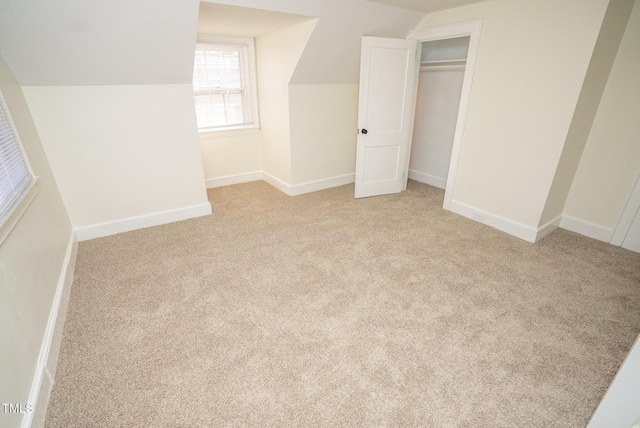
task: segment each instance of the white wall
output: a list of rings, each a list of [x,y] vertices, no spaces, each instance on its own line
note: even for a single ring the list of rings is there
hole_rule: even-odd
[[[20,87],[4,59],[0,55],[0,89],[5,99],[35,175],[39,177],[37,184],[37,194],[15,227],[0,246],[0,368],[0,403],[25,404],[37,404],[29,400],[30,389],[37,374],[38,363],[44,364],[52,377],[54,373],[59,341],[53,344],[54,349],[48,361],[39,359],[50,314],[59,285],[65,285],[67,268],[65,258],[72,249],[73,231],[50,167]],[[0,410],[0,425],[7,428],[20,426],[22,415],[9,415]],[[51,382],[42,385],[42,392],[45,403],[35,410],[40,416],[45,409]],[[66,260],[72,264],[75,258],[71,256]],[[70,277],[74,273],[71,266]]]
[[[171,85],[87,86],[51,86],[25,87],[24,92],[74,228],[93,228],[105,223],[125,223],[132,218],[183,209],[187,217],[211,213],[208,203],[196,124],[191,84]]]
[[[583,222],[590,223],[605,231],[604,236],[613,232],[640,170],[640,121],[637,116],[640,109],[640,81],[637,76],[640,75],[640,4],[636,1],[616,58],[590,133],[564,209],[564,213]]]
[[[291,126],[292,184],[297,185],[305,183],[342,177],[348,182],[355,171],[355,164],[359,86],[355,84],[334,85],[289,85],[290,122]]]
[[[410,160],[410,177],[437,187],[445,188],[449,169],[464,75],[464,68],[452,70],[444,69],[421,70],[419,76],[416,110]]]
[[[636,341],[617,373],[612,383],[588,424],[588,428],[632,428],[636,428],[635,422],[640,422],[640,403],[638,399],[640,396],[640,343],[637,338]]]
[[[289,83],[292,75],[309,38],[318,20],[313,19],[273,32],[261,36],[256,39],[256,48],[258,71],[259,103],[262,133],[262,166],[265,173],[288,185],[292,184],[291,161]]]
[[[537,228],[564,144],[608,2],[604,0],[527,1],[493,0],[427,15],[419,28],[483,19],[483,25],[471,96],[463,139],[453,200],[527,228]]]
[[[207,187],[217,187],[221,185],[235,184],[247,180],[255,179],[256,173],[262,174],[262,133],[260,129],[243,130],[223,131],[200,133],[200,144]]]
[[[577,169],[604,91],[633,6],[634,0],[610,0],[584,81],[563,149],[540,221],[543,224],[561,216]]]

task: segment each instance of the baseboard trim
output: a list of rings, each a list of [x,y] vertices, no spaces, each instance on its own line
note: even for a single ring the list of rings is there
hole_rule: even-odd
[[[232,185],[245,183],[254,181],[258,181],[263,179],[263,175],[262,171],[255,171],[255,172],[212,178],[206,180],[206,188],[214,188]]]
[[[538,230],[520,223],[508,219],[485,211],[452,199],[450,206],[450,210],[458,214],[489,226],[529,242],[533,243],[537,240]]]
[[[78,244],[76,233],[72,231],[68,243],[50,313],[39,355],[28,401],[33,407],[33,411],[24,415],[21,428],[40,427],[44,426],[45,417],[50,394],[53,385],[60,347],[62,341],[63,329],[66,317],[75,267]]]
[[[560,223],[560,227],[566,230],[574,232],[600,241],[609,242],[611,241],[614,233],[613,229],[602,226],[583,220],[567,215],[563,215]]]
[[[279,179],[268,173],[263,171],[263,180],[277,189],[290,196],[292,196],[292,186]]]
[[[535,242],[539,241],[541,239],[549,234],[555,230],[559,227],[562,219],[562,215],[558,215],[557,217],[551,220],[543,225],[539,227],[536,235]]]
[[[151,227],[208,215],[212,213],[212,209],[210,203],[206,202],[201,204],[139,216],[93,225],[75,228],[79,241],[83,241],[112,235],[125,232]]]
[[[291,196],[295,196],[310,193],[353,183],[355,182],[355,173],[351,173],[335,177],[302,183],[291,186]]]
[[[290,185],[268,173],[263,171],[262,174],[262,179],[266,182],[289,196],[297,196],[318,191],[353,183],[355,182],[355,173],[338,176],[329,178],[306,182],[294,185]]]
[[[430,174],[425,173],[410,169],[409,171],[408,178],[442,189],[446,189],[446,185],[447,181],[446,178],[442,178],[434,176]]]

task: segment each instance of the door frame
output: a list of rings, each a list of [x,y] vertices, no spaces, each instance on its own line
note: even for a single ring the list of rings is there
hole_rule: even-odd
[[[464,131],[466,124],[468,108],[470,102],[473,78],[479,49],[480,36],[483,20],[480,19],[453,24],[426,28],[414,31],[407,37],[419,43],[461,37],[470,37],[467,58],[463,80],[462,90],[456,125],[444,199],[443,208],[449,210],[454,192],[458,170],[458,166],[463,140]],[[416,72],[414,93],[417,94],[418,78],[420,73]],[[408,156],[406,164],[408,169],[411,147],[409,147]],[[417,66],[420,67],[420,61],[417,61]],[[415,115],[415,104],[414,106],[414,117]]]
[[[640,209],[640,172],[636,178],[635,183],[629,195],[625,206],[619,219],[612,238],[610,242],[613,245],[621,247],[636,215]]]

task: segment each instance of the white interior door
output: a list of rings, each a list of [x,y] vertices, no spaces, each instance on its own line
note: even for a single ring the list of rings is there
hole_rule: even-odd
[[[355,198],[401,192],[406,186],[409,154],[415,103],[417,65],[416,60],[417,42],[413,40],[392,39],[373,37],[362,37],[358,127],[359,131],[357,140]]]

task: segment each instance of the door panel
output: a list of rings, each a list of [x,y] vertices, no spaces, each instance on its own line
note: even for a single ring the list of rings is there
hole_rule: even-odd
[[[390,39],[371,37],[363,37],[362,42],[359,117],[359,129],[368,131],[359,132],[357,142],[356,169],[356,198],[400,192],[406,183],[408,166],[407,161],[411,135],[411,126],[414,112],[415,78],[417,70],[416,61],[416,52],[417,42],[412,40]]]
[[[378,147],[368,147],[365,149],[364,178],[364,183],[374,183],[388,181],[394,181],[398,179],[397,159],[399,154],[399,150],[397,146],[380,146]]]

